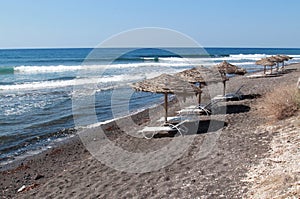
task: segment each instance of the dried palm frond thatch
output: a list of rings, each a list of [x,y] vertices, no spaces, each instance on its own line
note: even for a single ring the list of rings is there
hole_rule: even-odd
[[[179,78],[171,75],[166,74],[162,74],[162,75],[149,79],[148,79],[132,84],[132,88],[136,90],[136,91],[140,91],[158,93],[164,94],[165,98],[164,109],[165,107],[165,123],[167,123],[168,111],[168,94],[174,94],[183,95],[183,97],[190,95],[198,94],[201,93],[201,89],[191,84],[190,83]]]

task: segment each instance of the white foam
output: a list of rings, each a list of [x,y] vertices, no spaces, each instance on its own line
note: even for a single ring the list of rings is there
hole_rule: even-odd
[[[16,73],[43,73],[64,72],[69,71],[92,70],[102,70],[108,68],[127,68],[150,67],[176,67],[189,66],[195,64],[211,64],[215,61],[219,62],[224,60],[227,61],[235,61],[244,60],[255,61],[267,56],[266,54],[239,54],[237,55],[231,55],[227,57],[217,57],[209,58],[211,57],[201,58],[191,58],[169,57],[160,57],[159,60],[161,62],[152,62],[130,63],[123,64],[95,65],[73,65],[67,66],[69,65],[47,66],[17,66],[13,68]],[[289,55],[295,58],[300,58],[300,55]],[[144,60],[154,60],[154,58],[145,57]]]
[[[189,62],[190,59],[186,58],[176,57],[162,57],[158,59],[161,61],[176,62]]]
[[[86,65],[73,65],[67,66],[69,65],[47,66],[15,66],[13,70],[17,73],[44,73],[63,72],[70,71],[91,70],[95,70],[99,69],[102,70],[108,68],[127,68],[150,67],[176,67],[189,66],[195,64],[209,65],[215,62],[226,61],[233,61],[246,60],[250,62],[252,61],[256,61],[260,59],[269,56],[273,55],[259,54],[235,54],[237,55],[232,54],[227,57],[216,57],[194,58],[168,57],[159,57],[159,62],[150,62],[156,58],[151,57],[144,57],[143,60],[149,60],[149,62],[133,63],[120,64]],[[288,55],[297,60],[300,59],[300,55]],[[243,64],[246,65],[248,64]]]
[[[20,66],[14,67],[14,71],[18,73],[40,73],[57,72],[74,71],[78,70],[82,70],[83,68],[84,67],[79,65],[73,66],[57,65],[59,66]]]
[[[239,66],[248,65],[255,65],[255,62],[232,62],[232,64]]]
[[[144,57],[141,59],[146,60],[156,60],[158,58],[152,57]]]
[[[144,76],[134,75],[135,76],[129,75],[114,75],[116,76],[95,77],[86,78],[70,80],[45,81],[33,82],[20,84],[12,85],[2,85],[0,86],[0,90],[6,91],[9,90],[35,90],[39,89],[56,88],[66,87],[70,86],[89,85],[97,85],[102,83],[117,82],[129,82],[142,79],[143,77]]]
[[[203,60],[212,61],[235,61],[244,60],[255,61],[267,56],[268,55],[262,54],[241,54],[237,55],[231,55],[228,57],[223,57],[207,58],[203,58]]]
[[[227,57],[212,57],[194,58],[187,58],[173,57],[159,58],[159,60],[171,62],[180,62],[191,63],[204,62],[221,61],[225,60],[228,61],[249,60],[258,60],[262,58],[268,56],[265,54],[239,54],[237,55],[231,55]]]
[[[300,55],[287,55],[294,58],[292,59],[300,59]]]
[[[32,110],[34,108],[42,108],[46,106],[49,102],[43,101],[35,101],[37,102],[32,101],[32,102],[25,104],[13,104],[13,106],[10,105],[12,104],[6,105],[8,104],[2,105],[0,107],[2,111],[5,116],[16,115],[20,115],[26,112],[28,112]]]
[[[253,62],[258,60],[262,58],[268,56],[265,54],[240,54],[236,55],[231,55],[227,57],[214,57],[196,58],[181,58],[177,57],[159,58],[159,59],[165,62],[169,62],[170,64],[174,64],[185,63],[189,65],[195,64],[210,65],[215,64],[215,62],[226,61],[230,61],[249,60],[249,62]]]
[[[63,65],[55,66],[18,66],[14,67],[14,71],[17,73],[44,73],[63,72],[69,71],[90,70],[102,70],[108,68],[128,68],[149,67],[175,67],[188,66],[189,64],[188,62],[174,63],[170,63],[150,62],[144,62],[142,63],[135,63],[121,64],[101,65],[83,65],[67,66]]]
[[[267,56],[266,54],[239,54],[237,55],[230,55],[230,58],[239,59],[260,59]]]

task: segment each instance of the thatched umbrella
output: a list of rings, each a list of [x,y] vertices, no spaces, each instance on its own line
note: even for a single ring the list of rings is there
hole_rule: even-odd
[[[272,66],[276,65],[274,62],[270,61],[266,58],[263,58],[255,62],[256,65],[260,65],[264,66],[264,74],[266,74],[266,66]]]
[[[201,71],[194,67],[195,68],[185,70],[175,74],[174,76],[178,77],[191,83],[205,83],[205,81],[203,77],[203,73],[202,75]]]
[[[275,56],[278,57],[284,60],[282,62],[282,66],[284,69],[284,61],[287,61],[293,58],[294,57],[292,57],[285,55],[279,55]]]
[[[207,83],[214,82],[219,82],[222,80],[218,79],[218,75],[215,75],[213,71],[209,69],[202,66],[198,66],[191,69],[188,69],[175,74],[175,76],[180,78],[188,82],[193,84],[198,83],[201,90],[202,85],[207,85]],[[198,94],[198,104],[202,103],[201,102],[201,94],[203,92],[201,92],[199,93]]]
[[[286,55],[276,55],[282,57],[283,57],[289,60],[289,59],[293,59],[294,58]]]
[[[217,65],[216,66],[219,72],[220,72],[223,79],[224,88],[223,95],[225,95],[226,87],[226,81],[229,79],[226,76],[226,74],[232,74],[243,75],[247,73],[248,72],[244,69],[229,63],[225,61],[223,61],[223,62]]]
[[[280,61],[281,62],[283,62],[283,58],[278,56],[271,56],[266,58],[268,59],[268,60],[272,62],[276,62],[277,68],[277,72],[278,70]],[[272,72],[272,65],[271,67],[271,74]]]
[[[181,94],[185,96],[188,95],[192,95],[196,93],[200,93],[201,89],[192,85],[189,83],[177,77],[171,75],[165,74],[160,75],[154,78],[143,80],[143,81],[132,84],[132,86],[135,90],[140,91],[158,93],[164,94],[165,98],[164,101],[165,101],[164,105],[165,111],[165,123],[167,123],[168,111],[168,94]]]
[[[248,72],[244,69],[229,63],[225,61],[223,61],[223,62],[217,65],[218,70],[222,73],[225,74],[234,74],[243,75],[247,73]]]

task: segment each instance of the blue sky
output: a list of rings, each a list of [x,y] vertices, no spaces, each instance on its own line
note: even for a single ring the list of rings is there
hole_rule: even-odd
[[[113,35],[133,28],[152,27],[170,28],[188,35],[204,46],[209,47],[300,47],[300,10],[300,0],[253,0],[249,1],[237,0],[156,0],[43,0],[1,0],[0,5],[0,48],[80,47],[94,47],[104,40]]]

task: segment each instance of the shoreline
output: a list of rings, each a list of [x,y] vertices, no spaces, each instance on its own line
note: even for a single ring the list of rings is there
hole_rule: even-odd
[[[63,143],[78,132],[78,130],[97,127],[111,123],[115,121],[124,119],[135,115],[140,114],[145,111],[153,110],[159,106],[163,106],[163,102],[159,103],[157,103],[143,109],[133,111],[133,112],[128,114],[128,115],[121,116],[117,118],[114,118],[86,126],[87,127],[80,127],[64,128],[61,130],[56,132],[52,132],[49,134],[58,135],[62,135],[64,136],[58,138],[59,139],[63,139],[62,142]],[[56,138],[47,144],[41,147],[40,146],[35,149],[32,150],[30,149],[20,155],[15,156],[13,157],[14,159],[9,160],[11,159],[5,160],[0,162],[0,171],[2,171],[3,167],[7,167],[7,165],[14,164],[15,161],[19,162],[20,161],[31,156],[42,153],[47,150],[58,146],[60,141],[57,141],[57,138]],[[249,74],[257,74],[262,73],[263,69],[253,72],[249,72],[246,76]],[[229,79],[233,78],[235,76],[230,76]],[[173,98],[168,103],[172,103]],[[49,135],[45,135],[46,138]],[[289,64],[292,65],[294,64]]]
[[[61,196],[72,196],[73,189],[73,196],[98,196],[89,189],[95,182],[94,190],[99,190],[103,189],[105,193],[99,193],[99,197],[110,196],[120,197],[126,195],[126,189],[133,189],[133,196],[158,196],[165,197],[169,196],[174,197],[179,196],[186,197],[207,194],[211,196],[219,196],[227,193],[233,196],[239,196],[247,191],[246,184],[239,182],[251,165],[256,164],[262,159],[266,157],[266,153],[273,136],[266,132],[258,134],[252,135],[251,132],[256,125],[265,123],[264,119],[256,115],[256,111],[254,105],[259,98],[247,99],[240,102],[230,102],[229,105],[235,108],[240,108],[250,107],[250,110],[244,112],[236,113],[232,109],[232,113],[227,115],[225,119],[229,126],[223,127],[221,138],[218,142],[220,149],[216,149],[206,158],[202,161],[195,161],[191,160],[191,154],[195,153],[196,148],[202,142],[205,135],[197,134],[194,143],[184,156],[173,164],[156,172],[141,174],[129,174],[122,172],[116,171],[102,164],[93,158],[85,148],[77,135],[64,141],[57,146],[41,153],[7,166],[5,172],[1,166],[1,194],[8,198],[13,197],[34,197],[57,196],[52,194],[56,193]],[[299,68],[300,64],[292,64],[285,67],[288,68],[298,68],[296,71],[277,77],[270,78],[250,79],[243,77],[232,77],[228,82],[228,91],[234,91],[241,82],[249,83],[243,91],[245,95],[249,95],[256,94],[263,95],[268,92],[277,85],[281,84],[283,80],[292,83],[292,78],[288,78],[289,75],[299,74]],[[105,131],[109,131],[108,138],[117,142],[119,145],[132,150],[131,144],[137,144],[135,140],[119,134],[120,131],[115,127],[115,120],[101,126]],[[142,140],[138,149],[149,148],[147,145],[161,147],[173,138],[166,137],[161,139],[156,139],[148,141]],[[75,185],[69,181],[64,184],[60,184],[63,180],[68,179],[72,181],[79,174],[78,172],[86,173],[89,178],[96,178]],[[126,116],[134,119],[137,125],[143,125],[147,120],[147,109],[137,114]],[[16,192],[22,185],[30,186],[35,185],[33,189],[19,193]],[[236,163],[232,162],[235,155],[241,157],[247,164],[243,164],[239,159]],[[138,183],[131,188],[121,185],[126,182],[134,183]],[[106,174],[112,174],[116,176],[113,181],[105,178]],[[197,174],[189,174],[185,177],[184,173],[190,170]],[[183,181],[190,181],[184,183],[173,176],[181,176]],[[211,180],[217,181],[219,182],[215,185],[209,185]],[[90,184],[85,192],[80,189]],[[118,191],[110,190],[113,186],[118,187]],[[255,143],[247,143],[250,139],[255,139]],[[55,184],[62,186],[62,189],[56,189]],[[143,189],[137,184],[143,184],[147,189]],[[193,165],[196,165],[201,172],[196,171]],[[183,188],[177,187],[178,180]],[[189,195],[193,190],[197,192],[193,195]],[[152,184],[156,181],[161,187]],[[226,188],[226,183],[233,186]],[[99,179],[102,184],[96,183]],[[181,190],[181,192],[175,191],[175,189]],[[196,188],[196,185],[203,189]],[[173,190],[168,195],[168,191]],[[255,153],[256,157],[251,156]],[[239,121],[241,126],[237,125]],[[42,187],[46,188],[44,192]],[[236,165],[237,170],[233,167]],[[150,188],[154,187],[155,191]],[[67,189],[71,189],[69,193]],[[239,136],[244,135],[244,138]],[[234,176],[235,171],[237,176]],[[97,174],[90,174],[94,172]]]
[[[56,135],[57,133],[60,134],[69,134],[69,130],[68,128],[64,131],[67,133],[62,133],[55,130],[56,131],[52,131],[50,128],[51,131],[48,133],[49,132],[45,132],[45,134],[39,134],[39,137],[44,137],[41,139],[36,139],[37,141],[32,141],[30,140],[25,142],[25,141],[19,144],[14,144],[17,143],[12,141],[11,144],[10,142],[7,148],[12,148],[15,150],[7,152],[11,154],[17,151],[18,154],[21,154],[21,156],[27,156],[28,154],[29,153],[24,153],[25,150],[18,151],[20,148],[20,146],[24,146],[28,145],[32,146],[33,145],[34,150],[30,149],[29,148],[30,153],[34,153],[38,152],[34,149],[40,150],[39,149],[42,148],[41,150],[44,150],[44,148],[49,146],[48,140],[46,146],[43,142],[47,139],[44,139],[48,137],[51,139],[51,136],[47,136],[51,134],[52,134]],[[15,157],[16,156],[12,155],[14,157],[10,158],[5,158],[8,157],[8,156],[6,152],[5,149],[1,152],[5,151],[5,153],[3,154],[7,155],[7,156],[3,158],[5,162],[4,161],[4,163],[1,160],[1,164],[5,164],[6,164],[7,161],[10,161],[14,159]],[[14,140],[14,138],[6,138],[4,139]],[[4,132],[11,132],[8,130],[4,129]],[[43,141],[40,144],[40,146],[39,143],[39,141]],[[50,141],[50,146],[52,143],[52,141]],[[14,133],[17,135],[18,132]],[[21,157],[18,155],[17,155],[18,156],[17,158]],[[35,139],[34,137],[33,140],[35,140]],[[31,139],[31,137],[28,138]],[[157,105],[159,105],[158,103]],[[72,116],[71,114],[70,116]],[[63,129],[65,129],[64,127]],[[38,144],[39,146],[37,146]],[[258,71],[259,73],[259,70]],[[64,135],[63,136],[64,138]]]

